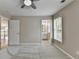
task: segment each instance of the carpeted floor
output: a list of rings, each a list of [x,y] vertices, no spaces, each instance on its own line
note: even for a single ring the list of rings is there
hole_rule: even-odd
[[[34,44],[35,45],[31,44],[26,44],[28,45],[22,45],[19,50],[17,54],[16,52],[16,55],[12,56],[11,59],[70,59],[70,58],[59,50],[55,47],[50,45],[46,45]]]

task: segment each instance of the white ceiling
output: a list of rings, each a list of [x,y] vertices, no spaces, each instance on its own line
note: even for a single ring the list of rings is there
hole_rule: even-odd
[[[37,2],[34,2],[37,7],[37,9],[33,9],[30,7],[25,7],[24,9],[20,8],[22,4],[21,5],[20,0],[0,0],[0,12],[7,15],[16,16],[47,16],[55,14],[55,13],[67,5],[72,1],[74,0],[66,0],[66,2],[64,3],[60,3],[61,0],[41,0]]]

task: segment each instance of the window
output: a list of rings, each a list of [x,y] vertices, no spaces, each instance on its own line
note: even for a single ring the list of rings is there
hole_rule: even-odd
[[[59,18],[54,19],[54,39],[60,42],[62,42],[62,17],[57,17]]]

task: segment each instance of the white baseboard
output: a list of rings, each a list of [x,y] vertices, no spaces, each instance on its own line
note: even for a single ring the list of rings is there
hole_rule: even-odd
[[[55,44],[54,44],[56,48],[57,48],[68,56],[72,59],[76,59],[75,58],[65,51],[61,48]]]

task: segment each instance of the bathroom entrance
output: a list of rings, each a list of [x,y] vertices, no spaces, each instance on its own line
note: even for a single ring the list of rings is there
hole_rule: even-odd
[[[42,31],[41,32],[42,38],[41,42],[44,44],[51,44],[52,40],[52,20],[42,20],[41,23],[41,27]]]

